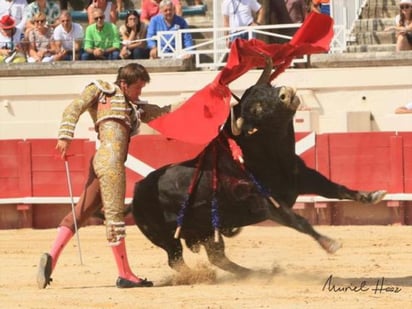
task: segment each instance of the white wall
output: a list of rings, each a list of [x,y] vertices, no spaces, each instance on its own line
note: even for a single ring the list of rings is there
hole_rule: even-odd
[[[272,84],[295,86],[304,103],[311,111],[302,111],[297,114],[304,122],[296,123],[297,130],[307,131],[308,127],[320,133],[327,132],[344,132],[355,128],[388,131],[406,131],[412,129],[412,115],[393,115],[393,109],[412,100],[412,88],[410,82],[411,66],[402,67],[342,68],[326,69],[290,69],[282,74]],[[52,138],[56,137],[60,117],[64,108],[83,88],[87,83],[95,79],[114,81],[115,75],[79,75],[75,76],[4,77],[0,77],[0,139],[27,138]],[[179,102],[187,98],[193,93],[214,80],[218,72],[200,71],[202,72],[185,72],[151,73],[152,81],[144,89],[141,99],[161,105]],[[261,71],[251,71],[230,85],[232,91],[239,94],[258,79]],[[80,121],[76,133],[76,137],[94,139],[94,132],[88,115],[83,115]],[[359,117],[350,117],[359,122],[366,122],[365,112],[370,112],[374,120],[367,124],[348,125],[348,112],[361,112]],[[151,129],[145,129],[144,133],[153,133]]]

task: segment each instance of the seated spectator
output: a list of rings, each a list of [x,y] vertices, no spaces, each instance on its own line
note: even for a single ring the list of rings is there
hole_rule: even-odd
[[[30,30],[35,28],[35,24],[33,24],[34,17],[37,13],[42,12],[46,15],[46,25],[44,25],[48,27],[55,28],[58,24],[58,19],[60,15],[60,10],[59,6],[54,2],[46,0],[35,0],[26,7],[25,12],[25,16],[27,21],[26,23],[25,36],[27,37]]]
[[[133,10],[128,12],[125,18],[125,24],[120,27],[120,33],[122,41],[123,46],[120,52],[120,59],[126,59],[130,58],[135,59],[149,59],[149,49],[147,48],[146,37],[147,29],[146,25],[140,22],[140,17],[137,11]],[[137,41],[142,39],[144,41]]]
[[[10,15],[4,15],[0,20],[0,62],[13,63],[21,63],[26,62],[25,55],[20,43],[21,39],[21,30],[16,27],[16,23]]]
[[[412,113],[412,102],[410,102],[408,103],[403,106],[401,106],[395,109],[395,113],[398,114],[403,114]]]
[[[158,52],[157,45],[157,41],[152,39],[160,31],[175,31],[181,29],[187,29],[188,25],[186,21],[181,17],[175,14],[174,5],[171,0],[162,0],[159,5],[160,9],[160,13],[152,18],[150,21],[147,32],[147,43],[150,50],[150,58],[155,59],[159,57]],[[160,47],[163,53],[173,53],[176,49],[175,40],[171,38],[171,35],[163,37],[166,40],[161,40]],[[182,48],[187,48],[193,46],[192,37],[190,33],[182,34]],[[185,58],[190,58],[191,54],[187,54],[182,56]]]
[[[103,21],[114,23],[114,25],[117,21],[118,17],[116,6],[112,1],[106,0],[90,0],[88,5],[87,7],[88,23],[92,25],[95,21],[93,17],[93,15],[94,9],[98,8],[102,10],[104,13],[105,20]]]
[[[25,26],[26,22],[25,9],[27,6],[27,1],[25,0],[0,0],[0,18],[6,15],[10,15],[15,22],[16,24],[16,28],[19,28],[24,34]]]
[[[239,0],[223,0],[221,8],[223,16],[223,27],[229,27],[231,36],[227,43],[228,47],[230,46],[231,42],[237,38],[247,39],[249,38],[247,33],[243,33],[235,36],[235,33],[238,32],[237,28],[247,26],[256,26],[262,24],[264,20],[264,10],[261,4],[256,0],[241,1]]]
[[[142,0],[141,5],[141,22],[142,22],[148,25],[151,18],[156,15],[159,14],[160,9],[158,4],[162,1],[160,0]],[[175,8],[175,14],[179,16],[183,16],[181,1],[179,0],[172,0],[173,3]]]
[[[400,7],[399,5],[400,10],[399,14],[395,18],[395,26],[385,28],[385,31],[395,31],[397,36],[396,47],[396,51],[412,50],[412,0],[400,0]]]
[[[54,47],[52,37],[53,29],[46,25],[46,16],[43,12],[39,12],[34,15],[33,20],[34,25],[35,23],[35,28],[31,29],[28,34],[29,42],[29,46],[28,57],[27,61],[30,63],[39,62],[52,62],[56,60],[60,60],[63,56],[63,53],[59,51],[57,53]]]
[[[72,22],[72,17],[68,11],[64,10],[61,14],[59,19],[60,25],[56,27],[53,33],[53,37],[55,44],[56,51],[62,51],[63,55],[62,60],[71,60],[75,59],[80,60],[82,41],[83,41],[84,33],[82,26],[80,24]],[[73,58],[73,50],[75,54]]]
[[[119,33],[116,25],[110,22],[105,22],[103,12],[101,9],[97,8],[93,12],[95,23],[90,25],[86,28],[84,40],[84,52],[82,53],[81,60],[114,60],[119,59],[120,41]]]
[[[287,12],[290,19],[290,23],[303,23],[304,19],[305,19],[308,12],[307,1],[308,0],[286,0],[285,3]],[[298,29],[295,29],[295,33],[296,31]]]

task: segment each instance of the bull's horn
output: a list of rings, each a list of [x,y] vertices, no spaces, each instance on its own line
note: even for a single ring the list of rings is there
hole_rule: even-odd
[[[273,62],[271,57],[265,55],[265,60],[266,64],[264,69],[259,79],[256,84],[257,85],[259,85],[268,84],[270,80],[269,79],[271,75],[273,67]]]
[[[235,121],[233,108],[231,108],[231,130],[233,135],[235,136],[239,136],[241,133],[242,126],[244,121],[242,117],[240,117],[236,120]]]

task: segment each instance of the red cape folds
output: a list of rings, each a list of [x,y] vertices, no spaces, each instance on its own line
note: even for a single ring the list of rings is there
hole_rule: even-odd
[[[219,128],[226,120],[229,114],[231,93],[227,85],[251,69],[265,66],[265,60],[262,54],[271,55],[275,69],[271,76],[272,80],[290,66],[293,59],[300,56],[328,51],[333,35],[333,20],[326,14],[310,13],[289,43],[281,44],[267,44],[257,39],[245,40],[237,39],[232,45],[226,66],[220,72],[213,82],[197,92],[184,103],[180,108],[173,112],[151,121],[149,125],[166,137],[196,144],[205,144],[211,141],[219,133]]]

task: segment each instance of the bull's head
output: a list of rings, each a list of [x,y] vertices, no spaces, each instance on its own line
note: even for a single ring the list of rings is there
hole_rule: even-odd
[[[266,66],[256,85],[252,86],[245,92],[240,101],[241,109],[241,116],[235,120],[233,116],[233,109],[232,112],[232,118],[231,127],[233,135],[237,136],[243,132],[247,135],[253,134],[258,130],[264,128],[274,128],[282,126],[287,122],[291,121],[300,103],[299,99],[296,95],[296,89],[289,87],[271,87],[269,79],[273,66],[271,58],[266,57]]]

